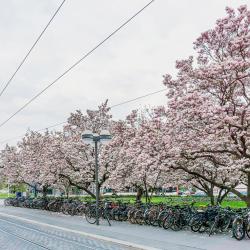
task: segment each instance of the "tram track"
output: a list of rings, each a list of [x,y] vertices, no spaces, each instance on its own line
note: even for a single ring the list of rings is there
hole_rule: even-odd
[[[21,240],[36,246],[37,248],[37,246],[41,248],[42,249],[44,249],[51,250],[51,249],[34,241],[27,239],[19,235],[12,232],[7,231],[9,230],[5,230],[1,228],[0,227],[0,232],[10,235],[13,237],[13,236],[19,239],[20,240]]]
[[[49,232],[49,233],[42,230],[36,228],[32,228],[22,225],[19,224],[12,221],[10,221],[6,219],[0,218],[0,221],[7,223],[15,227],[16,228],[18,228],[34,232],[34,233],[38,233],[39,235],[43,235],[47,237],[48,238],[50,238],[58,240],[72,244],[82,248],[82,249],[86,249],[93,250],[103,249],[104,248],[92,247],[82,243],[61,237],[56,235],[51,232]],[[42,249],[51,249],[41,244],[23,237],[19,235],[12,232],[6,231],[2,229],[0,229],[1,232],[1,230],[23,240],[25,240],[30,243],[39,245],[39,246],[44,248]]]

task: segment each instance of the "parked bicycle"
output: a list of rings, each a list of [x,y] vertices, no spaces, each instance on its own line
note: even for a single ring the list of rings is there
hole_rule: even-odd
[[[110,219],[110,212],[112,208],[111,203],[106,201],[105,202],[101,202],[98,209],[99,217],[104,219],[108,221],[109,226],[111,226]],[[95,224],[97,220],[96,205],[97,204],[91,204],[87,206],[85,213],[85,217],[88,223],[93,224]]]

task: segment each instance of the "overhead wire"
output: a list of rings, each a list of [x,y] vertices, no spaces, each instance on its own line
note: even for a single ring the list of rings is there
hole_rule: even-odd
[[[127,104],[152,95],[166,91],[166,88],[162,89],[157,91],[151,92],[147,94],[140,96],[137,97],[132,99],[126,100],[128,101],[121,102],[117,104],[110,106],[110,109],[117,108],[115,107],[121,106],[125,104]],[[33,131],[36,132],[40,132],[46,130],[63,125],[67,123],[67,121],[63,121],[46,127],[41,129],[35,130]],[[0,141],[0,144],[2,144],[12,140],[17,139],[25,135],[26,134],[21,134],[23,135],[13,137],[11,138],[6,139],[2,141]]]
[[[17,68],[6,83],[4,84],[2,90],[0,92],[0,97],[1,97],[11,83],[17,73],[21,68],[22,66],[25,62],[27,58],[28,58],[32,51],[35,47],[47,29],[62,7],[66,0],[63,0],[59,6],[56,10],[52,17],[51,17],[49,21],[44,28],[35,41],[24,57],[21,61]]]
[[[110,34],[104,39],[96,45],[89,51],[85,54],[71,66],[65,70],[65,71],[38,93],[27,102],[20,108],[16,111],[9,117],[7,119],[0,123],[0,128],[3,126],[15,116],[23,110],[41,95],[48,89],[52,86],[63,77],[79,64],[85,59],[89,56],[97,49],[101,46],[114,35],[131,21],[138,15],[142,12],[156,0],[152,0],[149,2],[143,7],[133,15],[126,21],[123,23]]]

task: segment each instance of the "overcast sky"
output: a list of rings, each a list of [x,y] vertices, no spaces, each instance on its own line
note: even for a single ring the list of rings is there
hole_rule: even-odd
[[[113,105],[163,88],[162,81],[162,75],[166,73],[175,73],[174,67],[176,59],[185,58],[193,54],[193,43],[200,33],[214,26],[216,19],[225,15],[225,6],[237,7],[243,4],[250,6],[250,0],[155,0],[155,2],[87,59],[52,87],[27,108],[16,116],[0,129],[0,141],[21,135],[29,128],[34,130],[44,128],[67,119],[70,113],[77,109],[94,109],[106,99]],[[52,81],[61,73],[117,27],[142,7],[150,0],[67,0],[62,8],[38,44],[9,87],[0,99],[0,123],[6,119],[28,100]],[[0,88],[7,81],[61,2],[61,0],[0,0]],[[166,102],[165,93],[160,93],[123,106],[112,109],[114,119],[124,118],[133,109],[139,108],[145,105],[155,106]],[[13,144],[18,139],[14,139],[7,142]],[[4,146],[2,142],[0,149]]]

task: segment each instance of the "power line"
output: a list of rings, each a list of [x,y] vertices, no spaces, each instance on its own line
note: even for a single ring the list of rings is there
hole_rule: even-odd
[[[126,104],[140,99],[153,95],[167,90],[165,88],[151,93],[145,94],[147,95],[140,96],[136,98],[126,101],[119,103],[110,107],[111,108],[112,108],[123,105],[124,104]]]
[[[95,46],[82,57],[78,60],[71,66],[48,85],[41,91],[32,98],[14,113],[6,120],[1,123],[0,124],[0,128],[4,125],[15,116],[24,109],[53,85],[63,77],[74,68],[90,55],[97,49],[102,45],[110,38],[113,36],[127,24],[138,15],[145,9],[155,1],[156,0],[152,0],[142,8],[126,21],[116,29],[109,35]]]
[[[45,27],[35,41],[31,47],[28,51],[24,58],[22,59],[19,65],[10,78],[4,85],[4,86],[0,93],[0,98],[10,84],[13,79],[24,63],[32,51],[35,47],[38,42],[41,38],[51,23],[61,8],[65,2],[67,0],[63,0],[61,4],[59,6],[56,11],[51,18]]]
[[[162,89],[157,91],[151,92],[147,94],[131,99],[114,105],[110,106],[110,109],[127,104],[131,102],[133,102],[146,97],[156,94],[161,92],[166,91],[166,88]],[[42,131],[59,126],[67,123],[67,121],[63,121],[52,125],[45,128],[39,129],[40,130],[36,130],[33,132],[38,132]],[[22,135],[14,137],[0,141],[0,144],[2,144],[14,139],[17,139],[25,135],[26,134],[22,134]]]

